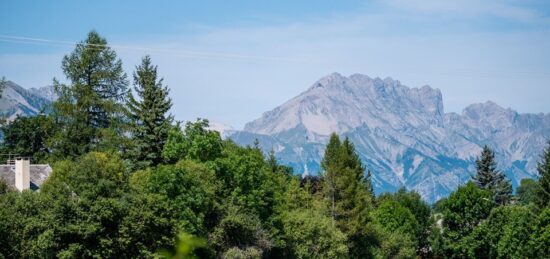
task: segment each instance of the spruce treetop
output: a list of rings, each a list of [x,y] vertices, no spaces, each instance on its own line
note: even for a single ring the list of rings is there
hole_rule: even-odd
[[[133,74],[134,82],[134,91],[137,95],[137,99],[130,91],[127,102],[128,116],[133,124],[130,126],[133,147],[131,151],[131,155],[138,168],[143,166],[156,165],[163,161],[162,154],[172,124],[173,116],[168,114],[172,104],[169,94],[169,89],[162,84],[163,78],[159,79],[157,75],[157,67],[152,64],[150,56],[145,56],[141,63]]]
[[[509,202],[511,198],[512,190],[512,186],[510,182],[502,172],[497,171],[497,166],[494,151],[486,145],[482,149],[481,156],[476,160],[477,174],[473,178],[474,183],[480,188],[491,191],[493,195],[493,201],[499,204],[505,204]]]

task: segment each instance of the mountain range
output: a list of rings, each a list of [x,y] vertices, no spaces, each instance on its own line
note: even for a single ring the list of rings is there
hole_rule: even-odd
[[[9,122],[19,116],[32,116],[47,111],[51,102],[57,98],[53,86],[46,86],[38,88],[34,88],[26,89],[11,81],[6,81],[6,87],[3,91],[0,100],[0,116],[6,118]]]
[[[331,133],[350,138],[363,162],[372,173],[372,181],[377,193],[394,191],[401,187],[418,191],[427,202],[434,202],[446,196],[460,185],[468,181],[475,173],[475,161],[483,146],[487,145],[495,150],[499,170],[504,171],[516,188],[522,178],[535,178],[537,162],[550,136],[550,113],[529,114],[503,108],[491,101],[469,105],[460,113],[445,113],[441,91],[430,87],[410,88],[391,78],[372,78],[358,73],[347,77],[334,73],[320,79],[304,92],[245,125],[244,130],[236,130],[224,124],[212,123],[211,128],[220,131],[223,137],[232,139],[242,145],[251,145],[256,138],[265,152],[273,151],[280,162],[292,167],[297,174],[314,175],[321,173],[320,164],[326,143]],[[26,89],[8,80],[0,102],[0,115],[12,120],[18,116],[32,116],[47,110],[50,103],[57,98],[52,86]]]
[[[376,192],[393,191],[401,187],[418,191],[425,200],[432,202],[444,197],[475,175],[475,160],[484,145],[488,145],[495,151],[499,170],[505,172],[515,187],[522,178],[535,178],[537,162],[550,136],[550,114],[519,113],[511,109],[505,109],[490,101],[468,106],[460,113],[444,113],[441,91],[430,87],[410,88],[391,78],[373,78],[360,74],[355,74],[348,77],[333,73],[315,82],[309,89],[251,122],[246,124],[243,131],[234,131],[224,134],[239,144],[250,145],[257,138],[265,151],[273,150],[280,162],[292,166],[297,173],[318,175],[325,145],[331,133],[335,132],[343,137],[348,137],[355,145],[361,159],[370,171]]]

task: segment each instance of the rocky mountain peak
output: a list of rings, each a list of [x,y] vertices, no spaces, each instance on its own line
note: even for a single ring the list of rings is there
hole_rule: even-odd
[[[51,99],[45,97],[30,89],[26,89],[11,81],[7,81],[6,86],[0,99],[0,116],[7,118],[9,122],[19,116],[24,116],[35,115],[46,111],[51,103]],[[51,92],[43,87],[44,92]]]
[[[53,84],[49,86],[45,86],[38,88],[32,88],[28,89],[28,91],[36,95],[46,99],[53,102],[54,101],[58,98],[57,92],[56,94]]]
[[[463,110],[462,115],[466,121],[471,124],[475,124],[480,125],[487,127],[494,128],[503,128],[508,127],[513,124],[518,116],[517,112],[508,108],[506,109],[491,101],[487,101],[484,103],[478,103],[470,105]]]
[[[511,109],[506,109],[491,101],[490,100],[483,103],[478,103],[472,104],[466,107],[463,111],[463,115],[473,117],[473,116],[480,117],[489,117],[501,114],[505,114],[514,113]]]
[[[310,90],[318,88],[325,88],[329,87],[340,86],[344,84],[347,79],[347,78],[336,72],[334,72],[316,81],[308,90]]]
[[[410,88],[389,77],[382,79],[377,77],[373,79],[366,75],[356,74],[346,77],[338,73],[333,73],[318,80],[306,91],[271,111],[264,113],[262,117],[245,125],[245,131],[264,134],[274,134],[291,130],[300,125],[306,129],[319,135],[328,136],[331,132],[343,133],[365,124],[372,125],[389,124],[393,127],[401,128],[410,126],[415,127],[425,123],[441,125],[443,121],[443,108],[441,92],[428,86],[420,88]],[[417,119],[407,121],[402,119],[402,116],[413,117]],[[387,117],[392,117],[389,122]]]
[[[383,79],[355,73],[348,77],[334,73],[320,79],[304,92],[246,125],[245,132],[232,135],[239,144],[250,144],[255,137],[265,142],[267,151],[274,149],[280,160],[294,167],[297,173],[315,174],[318,170],[328,136],[333,132],[349,137],[355,144],[362,160],[373,173],[373,182],[378,192],[395,190],[401,186],[416,190],[428,201],[434,201],[445,196],[459,185],[469,180],[475,172],[475,159],[483,145],[489,145],[496,151],[500,170],[504,171],[516,186],[522,178],[536,176],[536,161],[550,136],[550,114],[520,114],[513,110],[504,108],[491,101],[471,105],[465,108],[461,114],[444,112],[441,90],[425,85],[419,88],[410,88],[389,77]]]

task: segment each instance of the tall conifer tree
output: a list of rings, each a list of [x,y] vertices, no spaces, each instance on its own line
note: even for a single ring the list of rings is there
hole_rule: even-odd
[[[62,156],[75,156],[92,150],[96,150],[103,145],[115,145],[111,139],[105,141],[106,136],[118,136],[122,135],[119,129],[124,119],[123,114],[123,102],[126,96],[128,83],[126,75],[123,70],[121,60],[117,58],[115,51],[108,47],[106,39],[102,38],[97,32],[91,31],[85,41],[77,44],[75,50],[70,54],[64,57],[62,63],[62,69],[66,77],[71,82],[67,85],[63,84],[54,79],[54,85],[59,98],[54,104],[54,113],[56,121],[62,126],[56,137],[52,142],[57,152]]]
[[[144,166],[157,165],[162,161],[162,153],[173,119],[168,113],[172,105],[171,99],[169,97],[169,89],[162,85],[163,78],[158,79],[157,74],[157,66],[153,66],[149,56],[145,56],[142,60],[141,65],[136,67],[134,74],[134,90],[139,98],[136,99],[132,93],[129,93],[127,105],[131,122],[131,128],[133,144],[131,155],[138,167]]]
[[[509,202],[511,198],[512,191],[512,187],[510,182],[502,172],[498,172],[496,168],[496,164],[494,152],[486,144],[483,148],[481,155],[476,161],[477,173],[473,178],[474,183],[480,188],[485,189],[491,191],[494,201],[499,204],[505,204]]]
[[[340,165],[339,167],[340,158],[341,142],[339,138],[336,134],[332,134],[327,145],[323,159],[321,162],[321,166],[324,172],[324,185],[323,191],[324,197],[328,200],[329,206],[330,215],[334,222],[337,219],[336,204],[340,199],[339,190],[337,190],[337,182],[340,172],[339,173]]]
[[[476,159],[476,165],[477,173],[473,179],[477,186],[483,189],[489,189],[491,185],[493,185],[497,173],[496,168],[496,163],[494,153],[488,146],[484,146],[482,151],[481,156]]]
[[[328,204],[330,215],[334,223],[348,238],[350,253],[353,257],[364,257],[368,255],[368,244],[366,244],[366,226],[369,221],[369,212],[372,206],[372,201],[364,175],[365,169],[360,160],[351,141],[347,137],[342,143],[336,134],[332,134],[328,143],[323,160],[321,164],[324,171],[324,182],[323,195]]]

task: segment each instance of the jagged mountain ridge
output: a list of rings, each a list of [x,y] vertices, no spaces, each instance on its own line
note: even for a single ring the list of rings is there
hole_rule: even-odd
[[[243,132],[233,133],[230,137],[240,144],[250,144],[257,137],[265,150],[273,149],[281,162],[291,165],[299,173],[314,174],[318,172],[325,144],[331,131],[347,136],[354,142],[361,158],[373,173],[373,180],[377,192],[392,191],[401,186],[416,190],[427,200],[431,202],[446,196],[458,186],[468,180],[475,171],[475,159],[485,143],[495,149],[500,169],[505,171],[515,186],[524,177],[536,177],[536,163],[550,135],[550,114],[520,114],[510,109],[505,109],[492,102],[470,105],[463,110],[462,114],[444,113],[442,95],[440,90],[425,86],[418,88],[410,88],[391,78],[380,79],[358,74],[345,77],[336,72],[317,81],[309,89],[278,107],[265,113],[258,119],[246,124]]]
[[[6,88],[2,91],[2,96],[0,99],[0,115],[10,121],[14,119],[18,116],[33,116],[45,111],[47,112],[49,106],[57,97],[53,88],[53,86],[47,86],[39,88],[34,88],[26,89],[11,81],[6,81]]]

